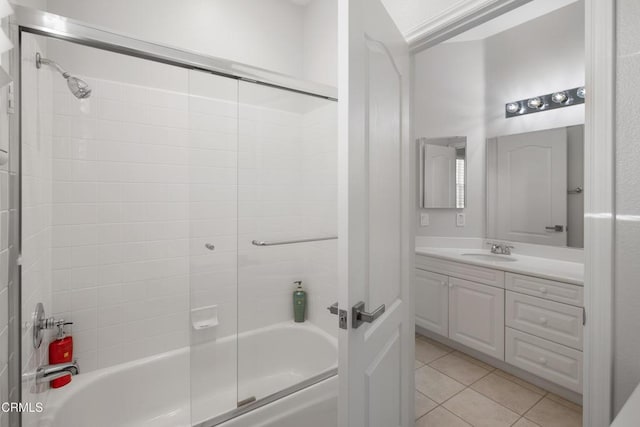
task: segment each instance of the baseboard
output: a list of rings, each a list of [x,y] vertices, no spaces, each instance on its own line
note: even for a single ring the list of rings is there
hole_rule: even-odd
[[[541,388],[564,398],[574,403],[582,405],[582,395],[551,382],[505,362],[468,347],[441,335],[432,332],[416,324],[415,328],[417,334],[427,337],[471,356],[481,361],[504,371],[521,379],[529,382]]]

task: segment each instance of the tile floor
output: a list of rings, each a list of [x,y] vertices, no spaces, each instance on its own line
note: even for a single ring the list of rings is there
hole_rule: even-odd
[[[582,427],[582,407],[462,353],[422,336],[416,336],[415,388],[416,427],[499,427],[503,426],[526,427]]]

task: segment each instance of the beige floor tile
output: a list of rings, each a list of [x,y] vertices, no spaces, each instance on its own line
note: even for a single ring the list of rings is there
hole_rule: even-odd
[[[415,359],[427,364],[448,354],[448,351],[442,348],[424,340],[416,340],[415,347]]]
[[[468,388],[453,397],[442,405],[451,412],[467,422],[471,423],[476,427],[508,427],[515,423],[520,417],[518,414],[504,407],[475,391]]]
[[[455,350],[454,349],[440,342],[424,336],[420,336],[419,340],[420,339],[424,341],[428,342],[437,347],[447,352],[452,352]]]
[[[455,351],[452,353],[474,364],[490,371],[492,371],[496,369],[496,368],[471,356],[466,354],[459,351]]]
[[[471,388],[513,411],[522,415],[537,403],[543,396],[493,373],[491,373],[473,384]]]
[[[583,408],[581,405],[575,403],[563,398],[562,397],[552,393],[550,393],[546,396],[550,399],[565,406],[578,412],[582,412]]]
[[[466,385],[470,385],[481,378],[488,374],[489,370],[480,367],[468,361],[453,353],[451,353],[429,364],[432,367],[460,382]]]
[[[415,418],[416,420],[429,412],[438,406],[438,404],[421,393],[416,390],[415,393]]]
[[[464,385],[443,374],[427,365],[415,371],[415,386],[417,390],[431,399],[438,403],[442,403],[465,388]]]
[[[414,365],[414,369],[417,369],[425,365],[424,363],[416,359]]]
[[[524,415],[527,419],[534,422],[543,427],[582,427],[582,414],[550,399],[545,397]]]
[[[529,420],[523,417],[514,424],[513,425],[512,427],[541,427],[537,424],[536,424]]]
[[[494,373],[500,376],[518,384],[530,390],[539,394],[547,394],[547,391],[537,386],[508,373],[499,369],[495,369]]]
[[[464,421],[442,407],[438,407],[419,419],[415,424],[416,427],[470,427],[470,424]]]

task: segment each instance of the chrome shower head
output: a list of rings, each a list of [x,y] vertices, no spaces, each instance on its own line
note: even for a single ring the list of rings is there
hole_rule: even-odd
[[[88,84],[80,78],[73,76],[61,67],[60,65],[53,61],[42,57],[40,53],[36,53],[36,67],[39,69],[44,64],[52,66],[66,79],[69,89],[74,96],[79,99],[85,99],[90,97],[92,90]]]

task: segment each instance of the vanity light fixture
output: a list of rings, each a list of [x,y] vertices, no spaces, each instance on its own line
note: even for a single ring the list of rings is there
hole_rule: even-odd
[[[575,88],[559,91],[544,95],[536,96],[530,98],[517,101],[513,101],[505,104],[505,116],[508,118],[539,112],[581,104],[585,103],[585,96],[586,92],[584,87],[579,87]]]
[[[520,103],[518,103],[512,102],[514,103],[510,103],[506,104],[506,111],[513,114],[518,112],[521,108]]]
[[[535,97],[530,99],[529,99],[527,103],[528,108],[533,109],[537,109],[539,110],[544,108],[545,104],[543,100],[539,97]]]
[[[567,94],[565,90],[561,92],[556,92],[552,94],[551,98],[554,103],[558,104],[562,104],[570,101],[570,99]]]

